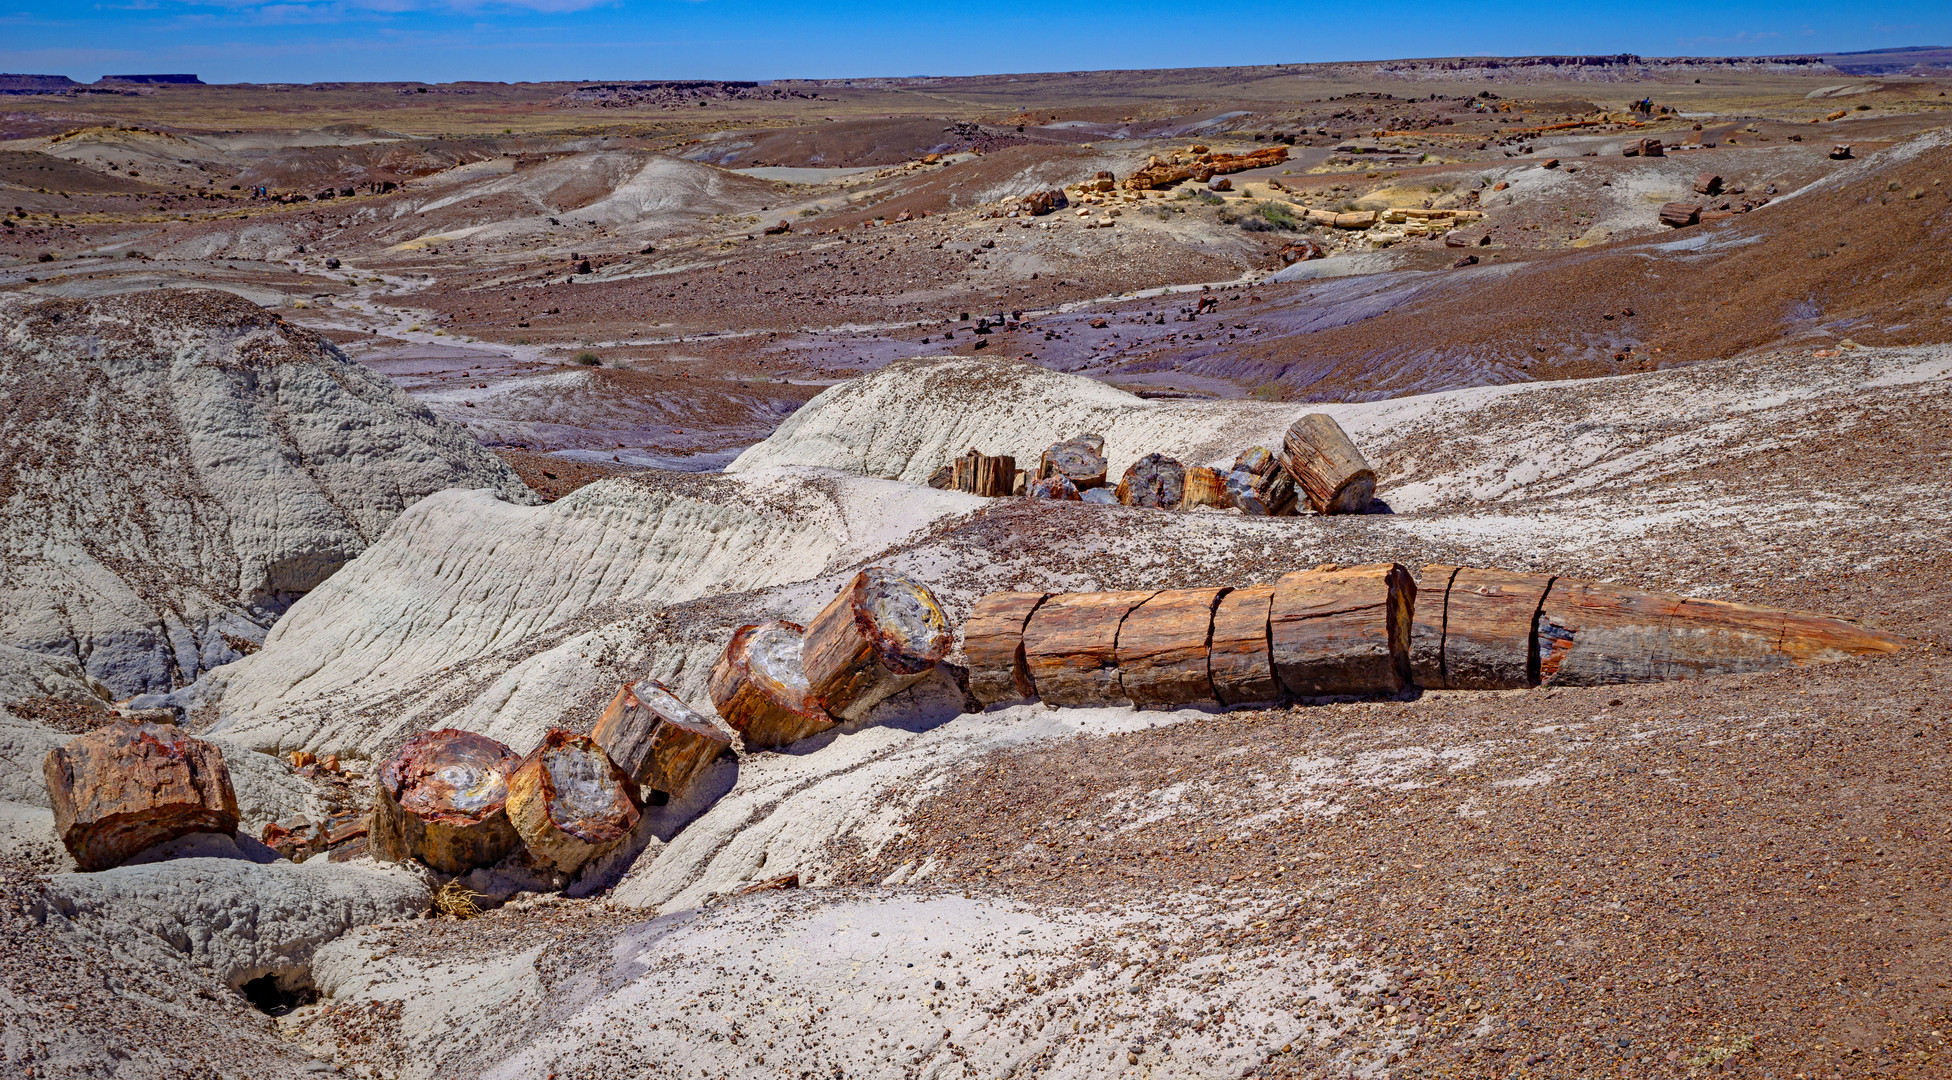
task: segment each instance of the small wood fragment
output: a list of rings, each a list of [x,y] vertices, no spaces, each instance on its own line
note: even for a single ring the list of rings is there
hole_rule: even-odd
[[[1116,663],[1124,695],[1139,707],[1170,706],[1217,701],[1208,666],[1215,603],[1229,590],[1220,587],[1160,591],[1128,613],[1120,627],[1116,644]]]
[[[552,729],[538,746],[509,776],[506,808],[511,823],[533,857],[567,874],[575,874],[583,865],[620,844],[635,828],[640,816],[638,795],[631,780],[613,763],[592,738],[562,729]]]
[[[1115,704],[1125,701],[1115,657],[1119,629],[1127,614],[1153,595],[1149,590],[1120,592],[1065,594],[1050,597],[1031,614],[1024,632],[1025,662],[1041,699],[1051,706],[1085,706]]]
[[[1274,668],[1286,690],[1298,697],[1393,694],[1409,683],[1408,648],[1416,588],[1407,569],[1396,563],[1347,567],[1329,566],[1286,574],[1276,584],[1270,615],[1270,635]]]
[[[509,775],[522,761],[509,747],[487,736],[455,729],[439,729],[412,736],[376,772],[369,844],[376,858],[399,863],[414,857],[442,873],[460,874],[499,862],[521,843],[505,810]]]
[[[1036,696],[1036,688],[1026,665],[1023,642],[1024,629],[1033,612],[1049,595],[1041,592],[1005,592],[986,595],[977,601],[964,628],[964,651],[968,666],[970,693],[984,705],[1027,700]]]
[[[810,694],[800,655],[803,627],[790,622],[777,620],[744,626],[735,631],[711,673],[708,686],[717,713],[740,735],[749,749],[781,747],[833,727],[834,721]]]
[[[920,582],[885,567],[867,567],[808,624],[803,637],[801,658],[810,697],[836,719],[855,720],[864,717],[876,704],[921,680],[944,656],[954,641],[947,619],[932,592]]]
[[[1319,514],[1365,513],[1374,495],[1377,476],[1334,418],[1317,412],[1299,418],[1288,430],[1284,444],[1287,469],[1310,506]]]

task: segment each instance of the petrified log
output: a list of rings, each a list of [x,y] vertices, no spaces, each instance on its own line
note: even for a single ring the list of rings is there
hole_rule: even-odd
[[[1746,672],[1896,651],[1905,641],[1831,616],[1696,599],[1562,578],[1548,590],[1539,618],[1540,673],[1545,684],[1554,686],[1663,681],[1717,674]]]
[[[1051,706],[1085,706],[1115,704],[1124,700],[1116,660],[1118,632],[1127,614],[1154,594],[1148,590],[1098,593],[1062,594],[1048,598],[1030,617],[1024,631],[1025,662],[1041,699]]]
[[[982,704],[1023,701],[1036,696],[1036,688],[1026,665],[1023,640],[1025,626],[1032,614],[1049,594],[1039,592],[1006,592],[986,595],[977,601],[965,626],[964,650],[968,665],[970,693]]]
[[[1028,486],[1028,472],[1022,468],[1014,470],[1010,491],[1010,495],[1020,497],[1027,494]]]
[[[986,497],[1002,497],[1012,494],[1012,486],[1017,471],[1014,457],[1007,455],[977,455],[973,471],[971,493]]]
[[[111,868],[154,845],[196,832],[235,833],[240,812],[222,752],[217,746],[186,734],[172,724],[117,722],[81,735],[47,754],[42,764],[58,835],[83,872]]]
[[[1659,219],[1662,224],[1678,228],[1698,224],[1703,208],[1702,203],[1675,201],[1663,205],[1659,212]]]
[[[1705,172],[1698,175],[1693,186],[1694,191],[1699,194],[1712,196],[1720,194],[1723,189],[1723,178],[1717,174]]]
[[[1416,588],[1407,569],[1396,563],[1345,567],[1331,565],[1284,575],[1276,584],[1270,612],[1270,637],[1273,666],[1284,688],[1298,697],[1397,693],[1409,682],[1408,646]]]
[[[1163,454],[1153,453],[1141,458],[1126,470],[1117,488],[1118,501],[1125,505],[1152,508],[1178,509],[1183,501],[1185,485],[1185,470],[1179,462]]]
[[[414,857],[442,873],[457,874],[497,863],[521,843],[505,810],[509,776],[522,761],[508,746],[480,734],[442,728],[413,736],[380,767],[376,776],[369,845],[377,858],[398,863]]]
[[[1041,456],[1037,476],[1039,480],[1055,476],[1067,477],[1079,491],[1105,485],[1107,465],[1102,453],[1102,440],[1088,435],[1051,445]]]
[[[1311,507],[1320,514],[1360,513],[1366,510],[1374,494],[1376,477],[1359,451],[1334,419],[1324,413],[1304,415],[1291,426],[1285,437],[1286,467]]]
[[[1227,590],[1221,587],[1160,591],[1126,615],[1117,635],[1115,658],[1122,690],[1137,706],[1176,705],[1217,701],[1207,665],[1215,604]]]
[[[1215,606],[1209,652],[1209,674],[1219,701],[1228,706],[1279,701],[1282,691],[1272,666],[1269,635],[1270,607],[1275,591],[1273,586],[1255,586],[1227,591]]]
[[[1539,609],[1553,577],[1500,570],[1440,566],[1425,567],[1418,588],[1411,638],[1411,672],[1417,684],[1430,689],[1487,690],[1524,688],[1537,684],[1539,677],[1535,626]]]
[[[1031,484],[1027,492],[1028,498],[1061,501],[1080,501],[1081,496],[1076,486],[1067,477],[1059,475],[1040,479]]]
[[[801,658],[803,627],[780,619],[741,627],[733,635],[710,675],[708,686],[716,711],[742,738],[750,749],[784,746],[830,728],[835,722],[810,694]]]
[[[519,836],[534,857],[572,875],[591,859],[604,854],[628,836],[639,820],[638,796],[632,781],[591,738],[561,729],[552,729],[538,746],[511,774],[508,781],[507,814]]]
[[[1184,491],[1180,508],[1190,510],[1196,507],[1206,506],[1224,509],[1230,505],[1225,476],[1217,470],[1203,466],[1194,466],[1185,470]]]
[[[1274,516],[1292,514],[1296,503],[1296,486],[1277,454],[1265,447],[1252,447],[1238,455],[1228,479],[1230,503],[1249,516]]]
[[[659,681],[646,679],[622,687],[600,718],[591,736],[618,766],[643,789],[662,792],[672,797],[681,797],[699,773],[731,747],[731,741],[709,719],[691,708]]]
[[[800,653],[810,695],[834,718],[857,720],[886,698],[920,681],[946,654],[953,642],[947,619],[932,592],[924,585],[886,567],[867,567],[807,625]]]

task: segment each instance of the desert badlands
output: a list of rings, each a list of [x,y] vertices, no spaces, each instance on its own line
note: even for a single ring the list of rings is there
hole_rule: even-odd
[[[6,75],[0,287],[0,1074],[51,1077],[679,1078],[1938,1077],[1952,1075],[1952,572],[1952,156],[1944,50],[1789,57],[1544,57],[910,80],[542,84],[90,85]]]

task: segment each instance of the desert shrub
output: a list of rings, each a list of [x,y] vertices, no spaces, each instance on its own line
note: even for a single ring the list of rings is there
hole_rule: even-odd
[[[1293,214],[1292,209],[1288,204],[1270,201],[1264,201],[1257,204],[1256,209],[1259,218],[1272,228],[1288,231],[1300,229],[1301,223]]]
[[[1286,387],[1277,383],[1265,383],[1251,390],[1249,396],[1255,400],[1271,402],[1287,401],[1288,391]]]
[[[1205,205],[1222,205],[1226,202],[1220,195],[1204,189],[1195,191],[1194,198]]]
[[[588,366],[598,366],[601,362],[599,357],[594,352],[586,351],[577,353],[574,359],[577,364]]]
[[[1268,232],[1277,230],[1277,226],[1265,217],[1256,215],[1242,218],[1239,223],[1242,230],[1249,232]]]

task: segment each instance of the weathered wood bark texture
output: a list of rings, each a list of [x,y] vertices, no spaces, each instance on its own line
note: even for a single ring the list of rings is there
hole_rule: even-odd
[[[173,724],[117,722],[79,736],[47,754],[42,764],[58,835],[81,870],[91,872],[112,867],[157,844],[196,832],[234,834],[238,826],[239,808],[221,749],[183,732]]]
[[[1233,468],[1226,478],[1230,505],[1237,507],[1247,516],[1276,516],[1293,514],[1297,497],[1294,481],[1276,453],[1264,447],[1252,447],[1238,455]]]
[[[716,711],[740,735],[749,749],[781,747],[833,727],[834,721],[810,694],[801,658],[804,628],[791,622],[773,620],[765,623],[743,626],[736,630],[710,675],[708,686]]]
[[[886,698],[920,681],[946,654],[954,641],[947,619],[932,592],[924,584],[884,567],[867,567],[807,625],[800,654],[810,694],[830,716],[843,720],[857,720]]]
[[[1007,592],[987,595],[978,600],[965,624],[964,651],[968,664],[970,693],[984,705],[1027,700],[1036,696],[1037,691],[1026,664],[1023,639],[1025,627],[1032,614],[1047,597],[1047,593]]]
[[[1193,466],[1185,470],[1184,492],[1180,508],[1188,510],[1204,506],[1224,509],[1230,505],[1226,487],[1225,476],[1213,468],[1202,466]]]
[[[1224,587],[1160,591],[1126,615],[1117,635],[1115,659],[1123,692],[1137,706],[1169,706],[1218,701],[1207,666],[1215,605],[1227,591]]]
[[[572,875],[590,860],[605,853],[629,836],[641,815],[635,786],[590,737],[554,728],[508,778],[507,813],[523,843],[534,857]]]
[[[1041,455],[1037,476],[1039,480],[1060,475],[1068,478],[1079,491],[1105,486],[1107,465],[1102,453],[1104,440],[1096,436],[1081,436],[1051,446]]]
[[[1285,437],[1286,467],[1311,508],[1322,514],[1362,513],[1367,510],[1375,492],[1376,478],[1374,472],[1338,423],[1326,414],[1317,413],[1303,416],[1290,427]]]
[[[1209,672],[1219,701],[1229,706],[1279,701],[1283,692],[1272,665],[1269,630],[1271,602],[1276,589],[1259,585],[1227,591],[1219,600],[1214,613],[1209,655]]]
[[[698,774],[731,747],[731,739],[657,680],[644,680],[623,686],[604,711],[591,735],[609,757],[643,789],[662,792],[671,797],[682,797]]]
[[[1127,614],[1154,594],[1148,590],[1100,593],[1064,594],[1050,597],[1032,613],[1025,628],[1024,647],[1027,666],[1042,701],[1051,706],[1094,706],[1124,702],[1116,659],[1118,632]]]
[[[1141,458],[1126,470],[1117,488],[1118,501],[1124,505],[1149,508],[1178,509],[1184,500],[1185,470],[1178,461],[1162,454],[1154,453]]]
[[[442,729],[414,735],[377,772],[368,842],[376,858],[398,863],[414,857],[442,873],[457,874],[496,864],[521,843],[505,810],[509,776],[522,760],[508,746],[486,736],[454,729]]]
[[[1407,569],[1395,563],[1348,567],[1329,566],[1286,574],[1277,582],[1269,616],[1273,666],[1283,686],[1297,697],[1394,694],[1410,682],[1408,648],[1416,588]]]
[[[1540,677],[1535,627],[1540,607],[1553,578],[1548,575],[1441,565],[1426,567],[1420,580],[1411,636],[1411,673],[1417,684],[1430,689],[1488,690],[1524,688],[1536,685]]]
[[[995,456],[984,455],[972,449],[952,464],[952,485],[953,489],[987,497],[1002,497],[1010,494],[1016,471],[1015,459],[1009,455]]]

